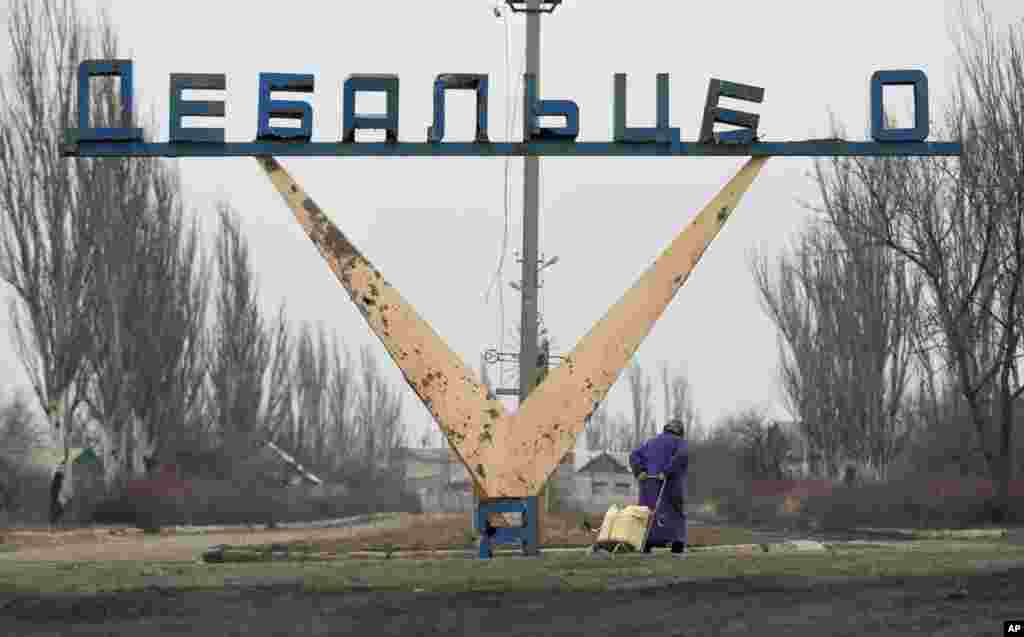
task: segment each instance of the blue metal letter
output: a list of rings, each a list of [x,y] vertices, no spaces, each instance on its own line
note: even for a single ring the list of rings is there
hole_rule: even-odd
[[[308,74],[259,73],[259,99],[257,141],[272,140],[296,140],[308,142],[312,137],[313,110],[311,105],[305,102],[276,100],[271,99],[271,92],[312,93],[314,89],[314,75]],[[272,127],[269,121],[273,119],[300,119],[300,127]]]
[[[399,105],[399,79],[397,75],[351,75],[345,80],[343,100],[343,129],[342,142],[347,143],[355,143],[355,130],[385,130],[387,143],[398,143]],[[355,114],[355,96],[356,92],[384,92],[386,96],[386,112],[382,114]]]
[[[627,126],[626,73],[617,73],[614,77],[614,141],[621,143],[640,143],[653,142],[678,144],[680,139],[680,129],[669,126],[669,74],[660,72],[657,76],[657,93],[656,128],[632,128]]]
[[[526,90],[524,92],[524,142],[548,140],[575,140],[579,133],[579,108],[572,100],[540,100],[536,94],[536,77],[532,74],[524,74]],[[539,118],[544,116],[564,117],[566,122],[565,127],[555,128],[542,128],[539,123]]]
[[[223,128],[205,128],[183,127],[182,118],[187,116],[198,117],[225,117],[225,101],[187,101],[182,99],[182,91],[188,89],[211,90],[226,90],[226,78],[225,74],[170,74],[170,123],[169,142],[198,142],[225,143],[225,132]]]
[[[439,74],[436,79],[434,85],[434,123],[428,130],[428,141],[435,143],[441,142],[444,138],[445,132],[445,90],[474,90],[476,94],[477,120],[475,142],[480,143],[489,143],[487,127],[488,78],[486,74]]]
[[[929,102],[928,81],[925,73],[919,70],[898,70],[894,71],[876,71],[871,78],[871,116],[872,138],[878,142],[922,142],[928,137],[930,128],[929,115]],[[914,89],[915,128],[891,129],[886,128],[885,110],[883,100],[883,87],[912,85]]]
[[[709,83],[706,105],[699,139],[700,143],[741,144],[750,144],[755,140],[760,115],[727,109],[718,106],[719,97],[725,97],[758,103],[763,102],[765,89],[753,86],[713,79]],[[723,123],[739,127],[745,130],[714,133],[714,123]]]
[[[78,74],[78,108],[78,130],[68,131],[76,141],[142,141],[143,133],[142,128],[132,128],[133,118],[132,60],[87,60],[80,63]],[[114,122],[120,126],[109,128],[91,128],[90,123],[91,106],[90,93],[90,78],[95,77],[113,77],[120,77],[121,122]]]

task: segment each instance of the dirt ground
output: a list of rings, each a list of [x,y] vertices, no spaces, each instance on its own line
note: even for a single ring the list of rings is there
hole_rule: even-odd
[[[404,593],[311,594],[287,589],[236,589],[214,592],[179,592],[157,591],[116,595],[72,595],[0,599],[0,633],[25,636],[62,635],[218,634],[254,637],[286,635],[495,635],[502,636],[587,635],[669,636],[676,635],[907,635],[999,635],[1005,619],[1024,618],[1024,568],[999,574],[982,574],[956,580],[946,577],[879,579],[754,578],[689,582],[656,589],[584,594],[557,591],[509,595],[470,593],[447,595]]]
[[[91,594],[0,595],[0,635],[126,635],[178,633],[260,636],[295,635],[497,635],[501,636],[586,635],[666,636],[699,634],[844,635],[885,634],[983,635],[1000,633],[1003,620],[1024,618],[1024,568],[967,577],[863,578],[752,577],[714,580],[677,578],[675,582],[640,580],[620,581],[618,591],[595,593],[569,592],[553,583],[547,591],[499,595],[480,593],[439,594],[361,591],[329,594],[303,591],[296,581],[269,587],[248,580],[214,591],[175,591],[157,588],[135,593]],[[315,543],[338,552],[378,548],[382,546],[437,548],[465,545],[470,525],[469,514],[403,515],[365,527],[322,529],[241,531],[145,536],[138,530],[112,527],[57,531],[0,529],[0,540],[9,550],[0,553],[0,559],[61,561],[74,560],[192,560],[211,544]],[[587,544],[593,539],[579,516],[547,515],[545,544]],[[715,544],[717,530],[694,526],[695,543]],[[586,522],[595,529],[600,520],[593,517]],[[682,559],[679,575],[687,573]]]
[[[396,518],[356,527],[309,529],[241,530],[219,531],[201,534],[185,534],[166,529],[158,536],[146,536],[139,529],[122,527],[99,527],[75,529],[0,529],[0,543],[9,549],[0,553],[0,558],[34,561],[143,560],[162,561],[192,561],[205,549],[216,544],[238,546],[301,542],[315,545],[327,555],[355,551],[397,548],[417,550],[463,548],[472,548],[471,519],[468,513],[457,514],[398,514]],[[584,526],[584,521],[592,529],[600,528],[601,516],[564,515],[549,513],[544,516],[543,546],[587,546],[597,537]],[[690,532],[690,542],[696,546],[718,543],[720,531],[714,528],[693,527]]]

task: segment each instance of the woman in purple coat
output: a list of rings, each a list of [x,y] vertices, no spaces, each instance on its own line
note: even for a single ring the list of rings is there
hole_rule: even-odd
[[[654,514],[655,518],[644,551],[649,552],[654,546],[671,546],[672,554],[682,554],[686,551],[687,535],[687,518],[685,510],[685,499],[688,462],[688,444],[684,437],[686,431],[681,421],[675,418],[665,426],[663,433],[649,440],[631,453],[630,463],[634,476],[640,481],[639,504],[653,510],[657,504],[659,492],[664,482],[665,490]]]

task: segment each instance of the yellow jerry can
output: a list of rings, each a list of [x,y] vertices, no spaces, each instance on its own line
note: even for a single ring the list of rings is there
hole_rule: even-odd
[[[621,509],[616,505],[612,505],[606,515],[599,534],[598,543],[602,545],[622,544],[627,545],[635,550],[639,550],[643,542],[651,511],[645,506],[632,505]]]
[[[610,542],[610,536],[614,521],[620,510],[619,505],[612,505],[606,513],[599,531],[597,543],[601,544]]]

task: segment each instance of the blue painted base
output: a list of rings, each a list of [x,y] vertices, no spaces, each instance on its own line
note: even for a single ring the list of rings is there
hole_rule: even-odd
[[[475,526],[480,535],[479,552],[480,559],[490,559],[493,555],[493,544],[520,544],[524,555],[539,555],[538,496],[531,496],[522,498],[501,498],[478,502],[475,518]],[[488,515],[495,513],[522,513],[522,525],[518,527],[492,527],[488,521]]]

